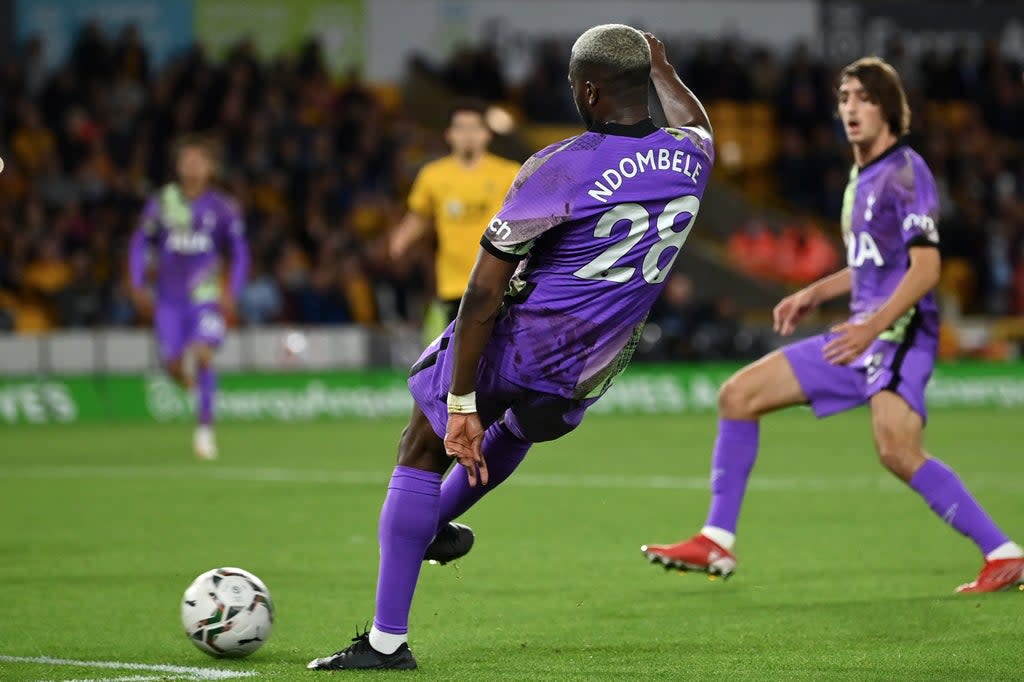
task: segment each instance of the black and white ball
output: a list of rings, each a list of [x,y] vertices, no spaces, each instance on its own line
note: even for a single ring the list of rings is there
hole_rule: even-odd
[[[225,567],[207,571],[196,578],[184,593],[182,604],[182,622],[186,633],[192,643],[202,651],[216,657],[244,657],[259,649],[268,639],[272,631],[274,608],[270,593],[263,582],[253,574],[239,568]]]

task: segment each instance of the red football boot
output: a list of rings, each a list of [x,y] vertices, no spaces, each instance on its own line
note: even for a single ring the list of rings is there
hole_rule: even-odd
[[[651,563],[661,564],[667,569],[674,568],[681,571],[697,571],[706,573],[712,576],[721,576],[727,579],[735,570],[737,562],[734,554],[700,533],[688,540],[674,545],[643,545],[641,550]]]
[[[959,593],[981,593],[1002,591],[1011,588],[1016,585],[1024,585],[1024,558],[994,559],[986,562],[977,579],[959,586],[955,591]]]

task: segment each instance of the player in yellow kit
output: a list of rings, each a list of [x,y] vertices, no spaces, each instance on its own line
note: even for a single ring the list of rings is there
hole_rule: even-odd
[[[436,234],[436,294],[440,311],[437,329],[426,329],[431,339],[456,317],[462,296],[477,255],[482,234],[492,216],[497,213],[520,165],[487,152],[492,135],[486,123],[484,105],[469,101],[456,104],[451,110],[445,136],[452,153],[423,166],[414,182],[408,200],[408,211],[391,237],[390,250],[393,258],[400,259],[433,230]]]

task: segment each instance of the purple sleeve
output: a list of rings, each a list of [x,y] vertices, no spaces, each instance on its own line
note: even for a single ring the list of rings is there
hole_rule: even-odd
[[[155,244],[159,227],[159,202],[155,199],[150,199],[144,207],[139,224],[132,236],[129,247],[129,270],[131,285],[137,288],[142,288],[145,284],[145,273],[150,248]]]
[[[250,261],[250,254],[245,236],[245,227],[240,208],[235,203],[231,202],[225,216],[225,232],[227,245],[230,252],[231,268],[229,285],[232,295],[236,298],[241,294],[247,279]]]
[[[572,140],[558,146],[553,145],[533,156],[522,166],[505,199],[502,207],[490,222],[480,244],[493,255],[504,260],[519,261],[527,255],[535,240],[545,232],[566,221],[570,216],[579,175],[578,169],[571,168],[566,156],[558,154],[570,144]]]
[[[905,166],[901,166],[896,172],[893,184],[895,218],[900,226],[903,243],[908,248],[915,246],[937,246],[939,242],[937,223],[939,216],[939,203],[937,187],[933,176],[924,161],[918,157],[910,156]]]

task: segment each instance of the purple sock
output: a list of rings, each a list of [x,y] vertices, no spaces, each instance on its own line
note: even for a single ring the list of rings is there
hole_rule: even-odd
[[[503,482],[521,463],[532,444],[515,436],[504,423],[499,422],[492,425],[485,433],[482,449],[488,466],[489,480],[488,485],[471,487],[464,467],[456,465],[445,479],[441,488],[440,509],[437,528],[439,530],[449,522],[460,516],[486,494]]]
[[[749,476],[757,456],[759,437],[759,422],[753,421],[725,419],[719,419],[719,428],[712,460],[711,483],[712,498],[708,516],[705,525],[717,527],[732,533],[736,532],[738,518]]]
[[[199,420],[200,424],[205,425],[209,425],[213,423],[214,410],[214,402],[217,386],[217,380],[215,372],[212,367],[198,368],[197,377]]]
[[[380,556],[374,625],[380,631],[395,634],[405,634],[408,630],[408,617],[424,554],[436,531],[441,475],[405,466],[396,466],[388,487],[388,492],[381,511],[378,534],[380,547]]]
[[[945,522],[962,534],[970,538],[979,548],[983,554],[987,554],[1009,540],[970,493],[954,471],[938,459],[928,459],[914,475],[909,482],[910,487],[921,495],[933,511]]]

